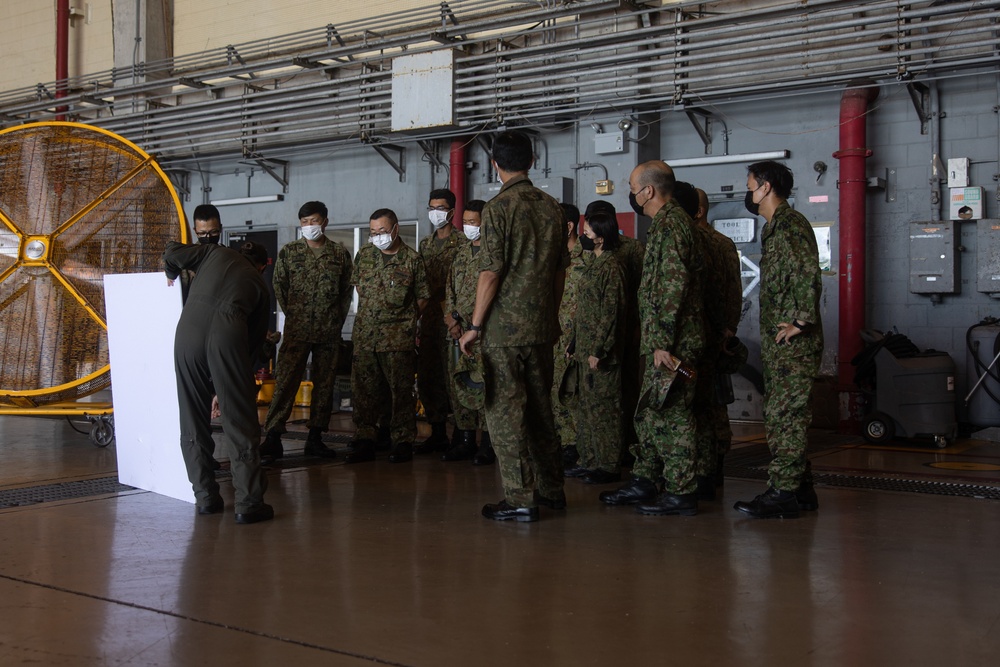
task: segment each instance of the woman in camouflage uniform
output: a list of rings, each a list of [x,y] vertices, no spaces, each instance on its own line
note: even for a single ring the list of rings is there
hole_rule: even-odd
[[[604,484],[619,481],[622,450],[621,373],[624,350],[627,301],[623,268],[615,253],[620,244],[617,220],[609,215],[598,212],[585,221],[584,233],[587,245],[593,244],[594,258],[588,265],[579,283],[576,314],[574,320],[575,354],[580,369],[579,396],[576,415],[578,449],[580,458],[578,466],[567,470],[567,475],[578,477],[588,484]]]

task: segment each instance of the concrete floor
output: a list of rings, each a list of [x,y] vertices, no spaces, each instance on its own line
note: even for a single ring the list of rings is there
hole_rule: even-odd
[[[267,499],[277,508],[274,522],[237,527],[231,515],[232,488],[223,483],[227,514],[196,517],[192,505],[138,490],[0,509],[0,665],[324,665],[501,666],[622,665],[1000,665],[1000,501],[820,486],[820,511],[795,520],[758,521],[742,518],[731,505],[762,490],[761,482],[728,478],[722,500],[703,504],[698,517],[651,518],[596,502],[598,488],[567,480],[568,512],[545,511],[535,524],[496,523],[479,517],[481,505],[501,498],[496,470],[421,458],[410,464],[373,463],[350,467],[290,453],[272,472]],[[0,423],[0,491],[114,475],[115,448],[97,449],[61,420],[2,416]],[[816,470],[946,476],[1000,486],[1000,444],[965,440],[943,451],[911,444],[877,449],[842,438],[813,457]],[[740,447],[760,440],[759,426],[740,428]],[[349,431],[349,417],[339,415],[333,427]],[[286,450],[301,448],[302,440],[286,440]]]

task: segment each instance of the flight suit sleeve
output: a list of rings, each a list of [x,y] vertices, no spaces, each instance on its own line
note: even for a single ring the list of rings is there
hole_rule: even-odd
[[[166,276],[171,280],[175,280],[183,270],[191,270],[196,271],[205,257],[213,246],[201,244],[190,245],[171,240],[167,245],[162,257]]]

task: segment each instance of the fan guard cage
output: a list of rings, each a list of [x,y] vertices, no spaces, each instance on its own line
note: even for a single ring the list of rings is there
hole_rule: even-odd
[[[188,240],[181,203],[168,178],[151,156],[124,138],[100,128],[70,122],[45,122],[19,126],[0,131],[0,406],[26,408],[73,400],[108,387],[110,376],[103,284],[104,274],[160,271],[162,251],[169,240]]]

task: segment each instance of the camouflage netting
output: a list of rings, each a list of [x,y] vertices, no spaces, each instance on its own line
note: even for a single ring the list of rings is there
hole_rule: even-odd
[[[110,378],[102,277],[107,273],[157,272],[166,241],[182,239],[183,214],[170,182],[147,154],[115,135],[74,123],[38,123],[0,131],[0,406],[25,407],[75,399],[109,386]]]

